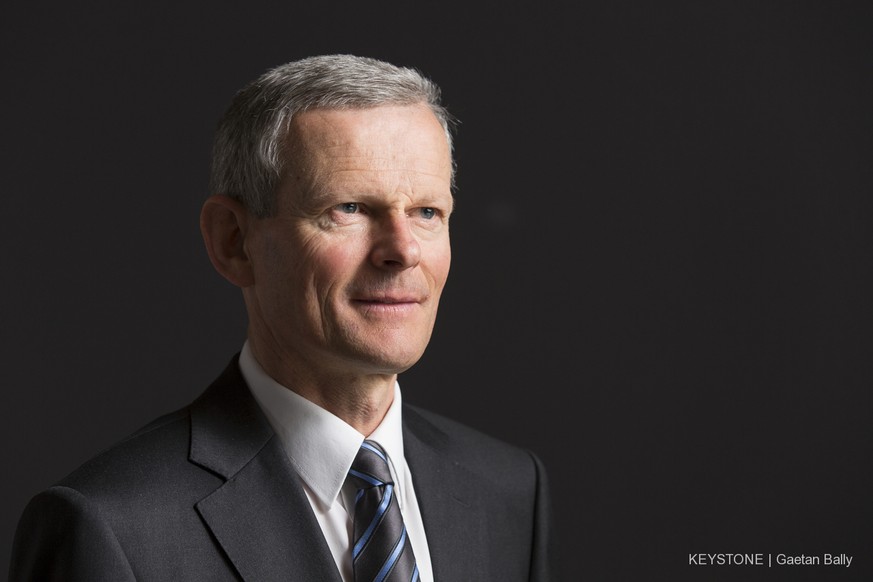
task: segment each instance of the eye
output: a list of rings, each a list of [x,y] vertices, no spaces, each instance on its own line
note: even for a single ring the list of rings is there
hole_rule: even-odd
[[[337,210],[343,213],[348,214],[354,214],[359,211],[359,207],[358,203],[351,202],[342,203],[336,206]]]
[[[434,218],[438,215],[436,209],[429,207],[426,207],[418,209],[422,218],[429,220]]]

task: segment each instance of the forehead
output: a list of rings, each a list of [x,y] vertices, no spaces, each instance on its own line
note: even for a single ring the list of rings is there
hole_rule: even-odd
[[[289,154],[309,170],[323,170],[329,167],[348,165],[352,169],[362,167],[372,170],[409,170],[429,174],[440,175],[451,171],[451,158],[445,130],[426,104],[413,104],[351,109],[314,109],[295,116],[290,123],[287,141]]]

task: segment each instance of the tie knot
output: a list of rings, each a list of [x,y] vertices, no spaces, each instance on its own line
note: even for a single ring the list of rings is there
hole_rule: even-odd
[[[393,483],[385,451],[375,441],[365,440],[352,464],[349,474],[354,480],[358,489],[364,489]]]

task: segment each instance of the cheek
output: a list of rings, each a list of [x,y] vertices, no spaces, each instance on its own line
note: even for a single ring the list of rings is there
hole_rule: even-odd
[[[451,250],[448,241],[435,247],[429,256],[428,263],[430,267],[431,274],[437,287],[440,288],[445,284],[450,268],[451,260]]]
[[[304,255],[302,259],[301,270],[305,280],[311,281],[311,290],[319,297],[326,299],[343,286],[356,270],[359,261],[353,245],[341,244],[329,244],[324,241],[313,241],[302,249]]]
[[[422,271],[427,280],[431,292],[432,298],[436,300],[433,307],[435,308],[439,301],[446,283],[450,267],[450,255],[447,253],[433,254],[428,257],[427,262],[422,264]]]
[[[284,305],[284,309],[298,310],[310,301],[309,297],[319,280],[319,271],[325,269],[319,245],[312,239],[307,240],[292,236],[286,232],[264,238],[260,248],[258,269],[261,280],[265,281],[275,303]]]

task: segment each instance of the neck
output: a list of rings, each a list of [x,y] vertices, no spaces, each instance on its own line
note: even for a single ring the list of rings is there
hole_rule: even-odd
[[[379,426],[393,402],[397,374],[358,374],[333,370],[315,370],[288,354],[280,354],[260,346],[250,338],[250,346],[255,359],[267,374],[281,385],[337,416],[366,437]]]
[[[318,405],[340,418],[363,435],[368,436],[380,425],[394,400],[394,391],[396,376],[387,382],[379,382],[375,385],[364,385],[351,386],[347,384],[339,390],[322,390],[302,391],[297,393]]]

